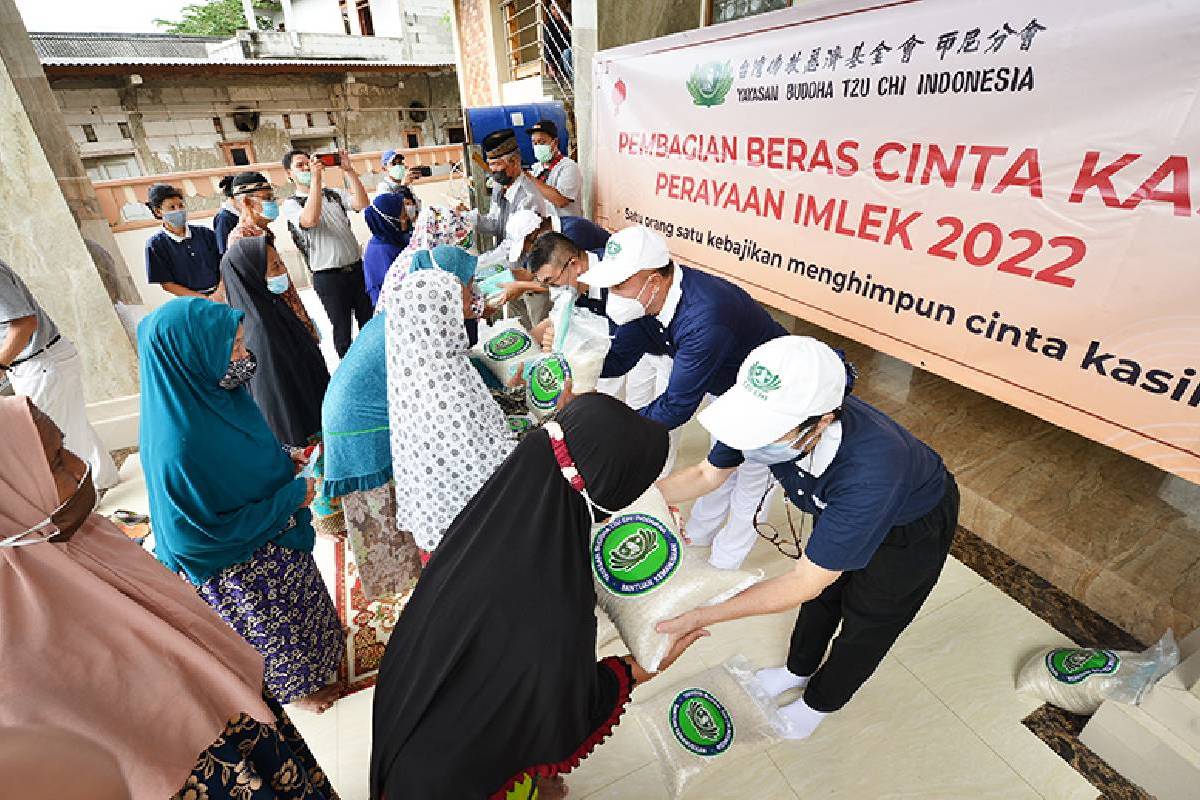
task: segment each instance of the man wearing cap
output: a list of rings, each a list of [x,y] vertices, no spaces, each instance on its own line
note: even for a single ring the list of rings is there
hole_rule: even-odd
[[[677,472],[658,484],[669,504],[712,492],[744,461],[767,465],[794,505],[817,520],[807,544],[793,571],[759,584],[721,604],[694,610],[659,625],[658,631],[676,635],[725,621],[799,608],[786,666],[758,671],[759,682],[775,697],[790,689],[805,688],[803,697],[780,710],[789,725],[788,738],[806,738],[827,715],[843,707],[872,673],[931,592],[943,567],[957,526],[959,489],[938,454],[889,417],[851,394],[854,372],[831,347],[810,337],[790,336],[771,341],[752,351],[738,373],[737,383],[699,415],[699,420],[718,441],[705,462]]]
[[[499,241],[504,238],[511,214],[522,208],[533,210],[541,217],[549,215],[548,205],[533,181],[523,170],[515,132],[511,129],[500,129],[483,138],[482,145],[493,184],[490,208],[487,215],[479,217],[476,224],[477,233],[493,236]]]
[[[530,135],[536,161],[531,170],[531,174],[542,195],[563,215],[579,217],[583,215],[580,201],[582,190],[582,175],[578,164],[560,152],[558,128],[552,120],[541,120],[526,131]]]
[[[420,204],[411,188],[413,174],[408,171],[404,163],[405,159],[404,154],[395,149],[388,149],[382,154],[381,163],[385,176],[378,184],[376,196],[387,193],[398,194],[403,199],[405,227],[410,228],[417,218],[420,208]]]
[[[607,289],[606,314],[617,327],[601,378],[627,375],[646,354],[671,357],[672,363],[666,389],[639,412],[673,430],[688,423],[706,396],[721,394],[730,388],[746,355],[762,343],[785,335],[787,331],[741,288],[724,279],[672,263],[665,238],[643,226],[631,226],[610,237],[603,259],[578,278],[591,288]],[[739,567],[753,541],[753,518],[763,492],[771,481],[767,466],[750,463],[739,468],[733,480],[724,481],[717,491],[695,503],[688,521],[688,533],[696,545],[713,545],[709,561],[718,568],[733,569]]]

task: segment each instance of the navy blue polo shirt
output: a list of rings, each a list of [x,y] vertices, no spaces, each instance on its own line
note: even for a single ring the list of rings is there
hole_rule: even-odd
[[[151,284],[176,283],[194,291],[207,291],[216,287],[220,280],[220,256],[215,233],[207,227],[188,225],[189,235],[187,239],[177,241],[161,229],[145,243],[145,257],[148,280]]]
[[[769,467],[781,484],[792,504],[817,518],[805,554],[814,564],[834,572],[864,569],[892,528],[914,522],[935,509],[945,493],[947,473],[940,456],[895,421],[866,402],[852,396],[845,400],[840,421],[840,441],[830,462],[820,442],[814,454]],[[718,468],[733,468],[745,462],[742,452],[717,442],[707,460]],[[834,432],[831,425],[822,439]]]
[[[607,230],[588,219],[576,216],[563,216],[559,218],[560,224],[560,232],[574,243],[579,248],[586,251],[603,251],[611,234]]]
[[[674,430],[688,422],[707,394],[721,395],[733,385],[740,367],[750,351],[769,340],[786,335],[786,331],[745,290],[722,278],[689,267],[676,267],[682,276],[681,297],[673,315],[665,329],[656,316],[648,315],[616,328],[614,338],[603,368],[602,377],[617,377],[628,373],[645,354],[672,356],[673,364],[666,391],[638,412]]]
[[[213,218],[212,227],[216,237],[219,255],[224,255],[227,248],[229,233],[239,224],[239,216],[223,206]]]

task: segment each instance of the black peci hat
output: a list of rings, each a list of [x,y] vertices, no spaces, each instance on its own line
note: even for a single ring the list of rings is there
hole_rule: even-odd
[[[515,131],[510,128],[494,131],[482,140],[482,147],[486,158],[490,159],[504,157],[518,150],[518,144]]]

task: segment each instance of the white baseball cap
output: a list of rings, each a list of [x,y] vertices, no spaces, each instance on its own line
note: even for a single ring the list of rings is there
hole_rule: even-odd
[[[643,226],[630,226],[612,235],[606,245],[603,259],[579,277],[579,281],[591,287],[600,288],[610,288],[623,282],[641,270],[660,268],[667,265],[671,258],[665,238]]]
[[[506,224],[505,237],[509,244],[509,262],[516,263],[521,257],[525,239],[542,225],[543,217],[533,210],[525,207],[514,211],[510,216]]]
[[[841,407],[845,396],[847,377],[845,363],[831,347],[812,337],[786,336],[769,341],[752,350],[739,370],[737,382],[699,415],[698,420],[716,439],[735,449],[751,450],[774,442],[808,418],[824,414]]]

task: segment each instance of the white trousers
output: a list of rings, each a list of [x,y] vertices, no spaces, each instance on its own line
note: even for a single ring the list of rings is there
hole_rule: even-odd
[[[39,409],[52,419],[63,433],[65,447],[91,465],[92,479],[97,490],[110,488],[118,483],[119,477],[114,461],[87,419],[82,376],[82,361],[74,345],[64,337],[40,355],[11,369],[9,374],[15,394],[29,397]]]
[[[666,391],[673,363],[669,356],[647,355],[643,356],[631,371],[625,375],[617,378],[602,378],[597,383],[597,391],[622,399],[632,408],[640,410]],[[673,469],[677,454],[680,435],[678,429],[670,432],[668,456],[662,475],[668,475]]]
[[[737,468],[721,487],[698,499],[693,505],[685,530],[693,545],[711,545],[710,564],[720,569],[738,569],[756,542],[757,535],[754,527],[756,510],[762,502],[762,510],[758,517],[761,522],[767,520],[774,495],[764,498],[772,488],[773,478],[769,466],[747,461]],[[711,444],[716,442],[710,437]]]

